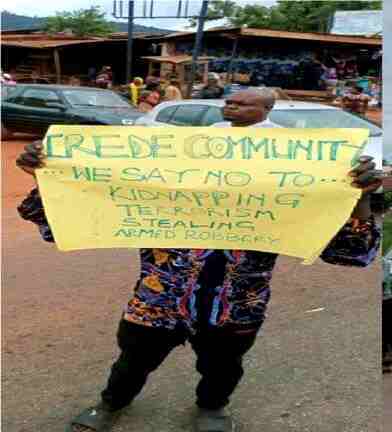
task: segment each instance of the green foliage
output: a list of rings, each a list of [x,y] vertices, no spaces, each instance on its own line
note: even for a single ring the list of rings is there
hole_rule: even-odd
[[[383,242],[382,247],[383,253],[385,253],[389,251],[392,247],[392,215],[388,215],[384,217],[383,224]]]
[[[392,208],[392,192],[385,192],[384,195],[384,199],[385,207],[388,208]]]
[[[83,9],[72,12],[57,12],[55,16],[47,18],[45,30],[51,33],[56,33],[66,31],[70,31],[77,36],[106,36],[115,30],[112,24],[106,21],[105,17],[105,13],[101,12],[100,8],[96,6],[87,9]]]
[[[330,0],[326,1],[296,1],[278,0],[277,5],[269,7],[262,6],[256,4],[252,5],[238,6],[235,1],[214,0],[210,3],[207,20],[210,20],[217,16],[226,16],[231,24],[237,26],[241,26],[245,25],[256,28],[264,28],[289,31],[318,32],[327,32],[330,21],[335,11],[340,10],[382,10],[382,1],[334,1]]]

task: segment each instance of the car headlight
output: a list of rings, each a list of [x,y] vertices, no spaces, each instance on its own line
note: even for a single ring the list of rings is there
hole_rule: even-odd
[[[122,124],[125,125],[134,125],[134,120],[128,119],[122,119]]]

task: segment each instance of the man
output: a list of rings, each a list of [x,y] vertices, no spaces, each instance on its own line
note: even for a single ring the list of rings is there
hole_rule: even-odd
[[[96,85],[101,88],[106,89],[111,89],[112,87],[113,76],[111,67],[109,66],[103,66],[96,78]]]
[[[357,85],[353,85],[350,89],[346,95],[344,95],[342,99],[343,109],[355,114],[365,115],[368,109],[368,104],[371,99],[369,95],[364,94],[364,90],[361,86]]]
[[[171,77],[169,81],[169,84],[165,89],[163,100],[166,101],[179,101],[183,99],[181,91],[179,87],[179,82],[177,78],[175,77]]]
[[[276,95],[274,91],[267,88],[261,88],[257,90],[243,91],[234,94],[226,99],[224,110],[224,122],[219,122],[212,125],[214,127],[245,127],[249,126],[256,127],[275,128],[280,126],[272,122],[268,119],[268,115],[273,108],[275,103]],[[254,109],[255,105],[258,109]]]
[[[118,338],[121,354],[113,365],[107,385],[101,395],[101,403],[84,411],[72,422],[67,431],[74,432],[108,431],[123,408],[130,404],[143,387],[149,374],[157,368],[174,348],[189,341],[197,356],[196,368],[202,377],[196,389],[198,411],[195,426],[197,432],[228,432],[234,430],[233,422],[225,408],[243,373],[242,360],[244,355],[253,345],[264,320],[266,309],[270,296],[270,282],[277,255],[269,253],[235,250],[141,249],[141,274],[136,286],[134,295],[127,305],[119,325]],[[370,210],[368,193],[378,188],[380,183],[373,175],[374,163],[367,157],[351,172],[353,186],[363,188],[363,196],[350,219],[320,256],[324,261],[334,264],[358,266],[367,266],[373,259],[380,243],[380,234],[373,220]],[[262,126],[274,104],[273,93],[266,91],[260,93],[248,91],[235,94],[228,99],[224,108],[224,118],[234,127]],[[21,216],[37,224],[43,237],[49,241],[54,241],[42,207],[38,190],[34,190],[19,208]],[[17,161],[18,166],[33,175],[36,168],[44,166],[41,144],[30,144]]]
[[[318,60],[316,55],[313,55],[307,59],[302,63],[303,71],[303,86],[304,90],[319,90],[320,88],[321,78],[325,70],[325,66]]]
[[[220,85],[220,79],[218,74],[216,73],[209,73],[208,76],[207,84],[201,89],[199,94],[199,98],[204,99],[219,99],[223,96],[224,92],[224,88]]]

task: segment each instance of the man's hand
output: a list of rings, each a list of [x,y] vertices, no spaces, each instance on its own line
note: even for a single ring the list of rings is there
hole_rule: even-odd
[[[382,178],[379,171],[376,170],[376,165],[373,161],[373,158],[369,156],[361,156],[359,160],[359,164],[348,174],[353,180],[351,184],[354,187],[362,190],[362,196],[352,214],[352,217],[357,219],[364,220],[368,219],[371,215],[370,202],[370,194],[378,189],[382,184]]]
[[[32,143],[25,146],[25,151],[17,158],[16,162],[17,166],[29,174],[35,177],[35,169],[41,168],[45,166],[44,160],[45,156],[43,153],[43,146],[42,141],[36,141]]]
[[[356,188],[362,189],[363,195],[366,195],[377,190],[382,184],[382,176],[380,175],[380,171],[375,170],[376,166],[377,165],[373,162],[373,158],[369,156],[361,156],[359,160],[359,164],[351,171],[350,170],[349,176],[352,177],[353,181],[351,185]]]

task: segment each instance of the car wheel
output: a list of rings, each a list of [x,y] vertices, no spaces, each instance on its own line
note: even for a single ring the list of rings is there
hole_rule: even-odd
[[[2,141],[6,141],[10,140],[13,136],[14,134],[9,129],[5,128],[3,124],[1,124],[1,139]]]

